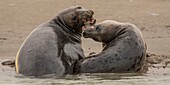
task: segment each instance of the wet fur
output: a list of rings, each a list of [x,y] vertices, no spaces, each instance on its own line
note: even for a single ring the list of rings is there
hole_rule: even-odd
[[[26,76],[34,76],[36,77],[49,74],[54,74],[57,76],[61,76],[67,74],[72,74],[74,70],[74,63],[78,61],[83,58],[84,58],[84,53],[81,46],[81,34],[82,30],[81,25],[82,27],[84,22],[80,20],[78,15],[77,14],[89,12],[89,10],[78,6],[76,6],[67,9],[58,14],[58,15],[48,22],[42,24],[33,30],[24,42],[22,46],[20,48],[17,54],[15,63],[16,71],[17,73],[22,74]],[[80,11],[75,11],[78,10],[82,10],[80,9],[84,10],[82,12]],[[69,48],[70,50],[65,49],[65,48]]]

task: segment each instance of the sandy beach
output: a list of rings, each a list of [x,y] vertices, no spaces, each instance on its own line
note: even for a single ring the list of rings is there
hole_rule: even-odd
[[[123,22],[129,22],[134,24],[138,27],[139,27],[143,34],[145,40],[147,44],[147,52],[155,55],[156,57],[156,61],[163,60],[168,62],[170,59],[170,8],[170,0],[99,0],[45,0],[1,0],[0,5],[0,58],[3,59],[14,59],[17,52],[19,48],[25,39],[32,30],[42,23],[47,21],[54,17],[59,12],[68,7],[75,5],[79,5],[89,9],[91,9],[95,12],[95,16],[93,16],[97,19],[97,23],[107,19],[120,21]],[[90,39],[86,39],[82,38],[83,42],[83,45],[82,45],[86,55],[87,55],[91,52],[95,52],[97,53],[101,51],[101,44],[94,41]]]

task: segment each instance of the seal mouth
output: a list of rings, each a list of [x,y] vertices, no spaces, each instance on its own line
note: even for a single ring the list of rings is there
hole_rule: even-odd
[[[94,25],[96,23],[96,19],[94,18],[93,17],[93,13],[89,13],[91,14],[87,14],[87,16],[83,18],[82,19],[83,23],[84,22],[82,26],[82,28],[83,30],[89,27],[90,26]]]
[[[91,25],[95,24],[96,20],[96,18],[95,20],[92,16],[91,18],[83,18],[82,21],[84,21],[84,25]]]
[[[92,35],[90,35],[92,34],[84,31],[82,35],[83,35],[84,38],[91,38]]]

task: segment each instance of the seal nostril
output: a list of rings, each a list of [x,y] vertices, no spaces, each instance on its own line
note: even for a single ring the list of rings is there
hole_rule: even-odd
[[[82,7],[80,6],[75,7],[78,9],[82,9]]]
[[[93,14],[95,13],[91,10],[88,10]]]

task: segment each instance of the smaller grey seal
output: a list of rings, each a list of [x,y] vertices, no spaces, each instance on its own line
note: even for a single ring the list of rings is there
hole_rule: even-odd
[[[143,66],[145,61],[146,55],[146,48],[145,44],[144,39],[140,30],[134,25],[130,23],[123,23],[111,20],[106,20],[104,21],[93,26],[94,27],[87,28],[84,30],[83,35],[86,38],[91,38],[96,41],[98,42],[102,42],[103,44],[103,50],[99,54],[93,55],[79,61],[76,65],[76,73],[106,73],[125,72],[136,72],[142,69]]]

